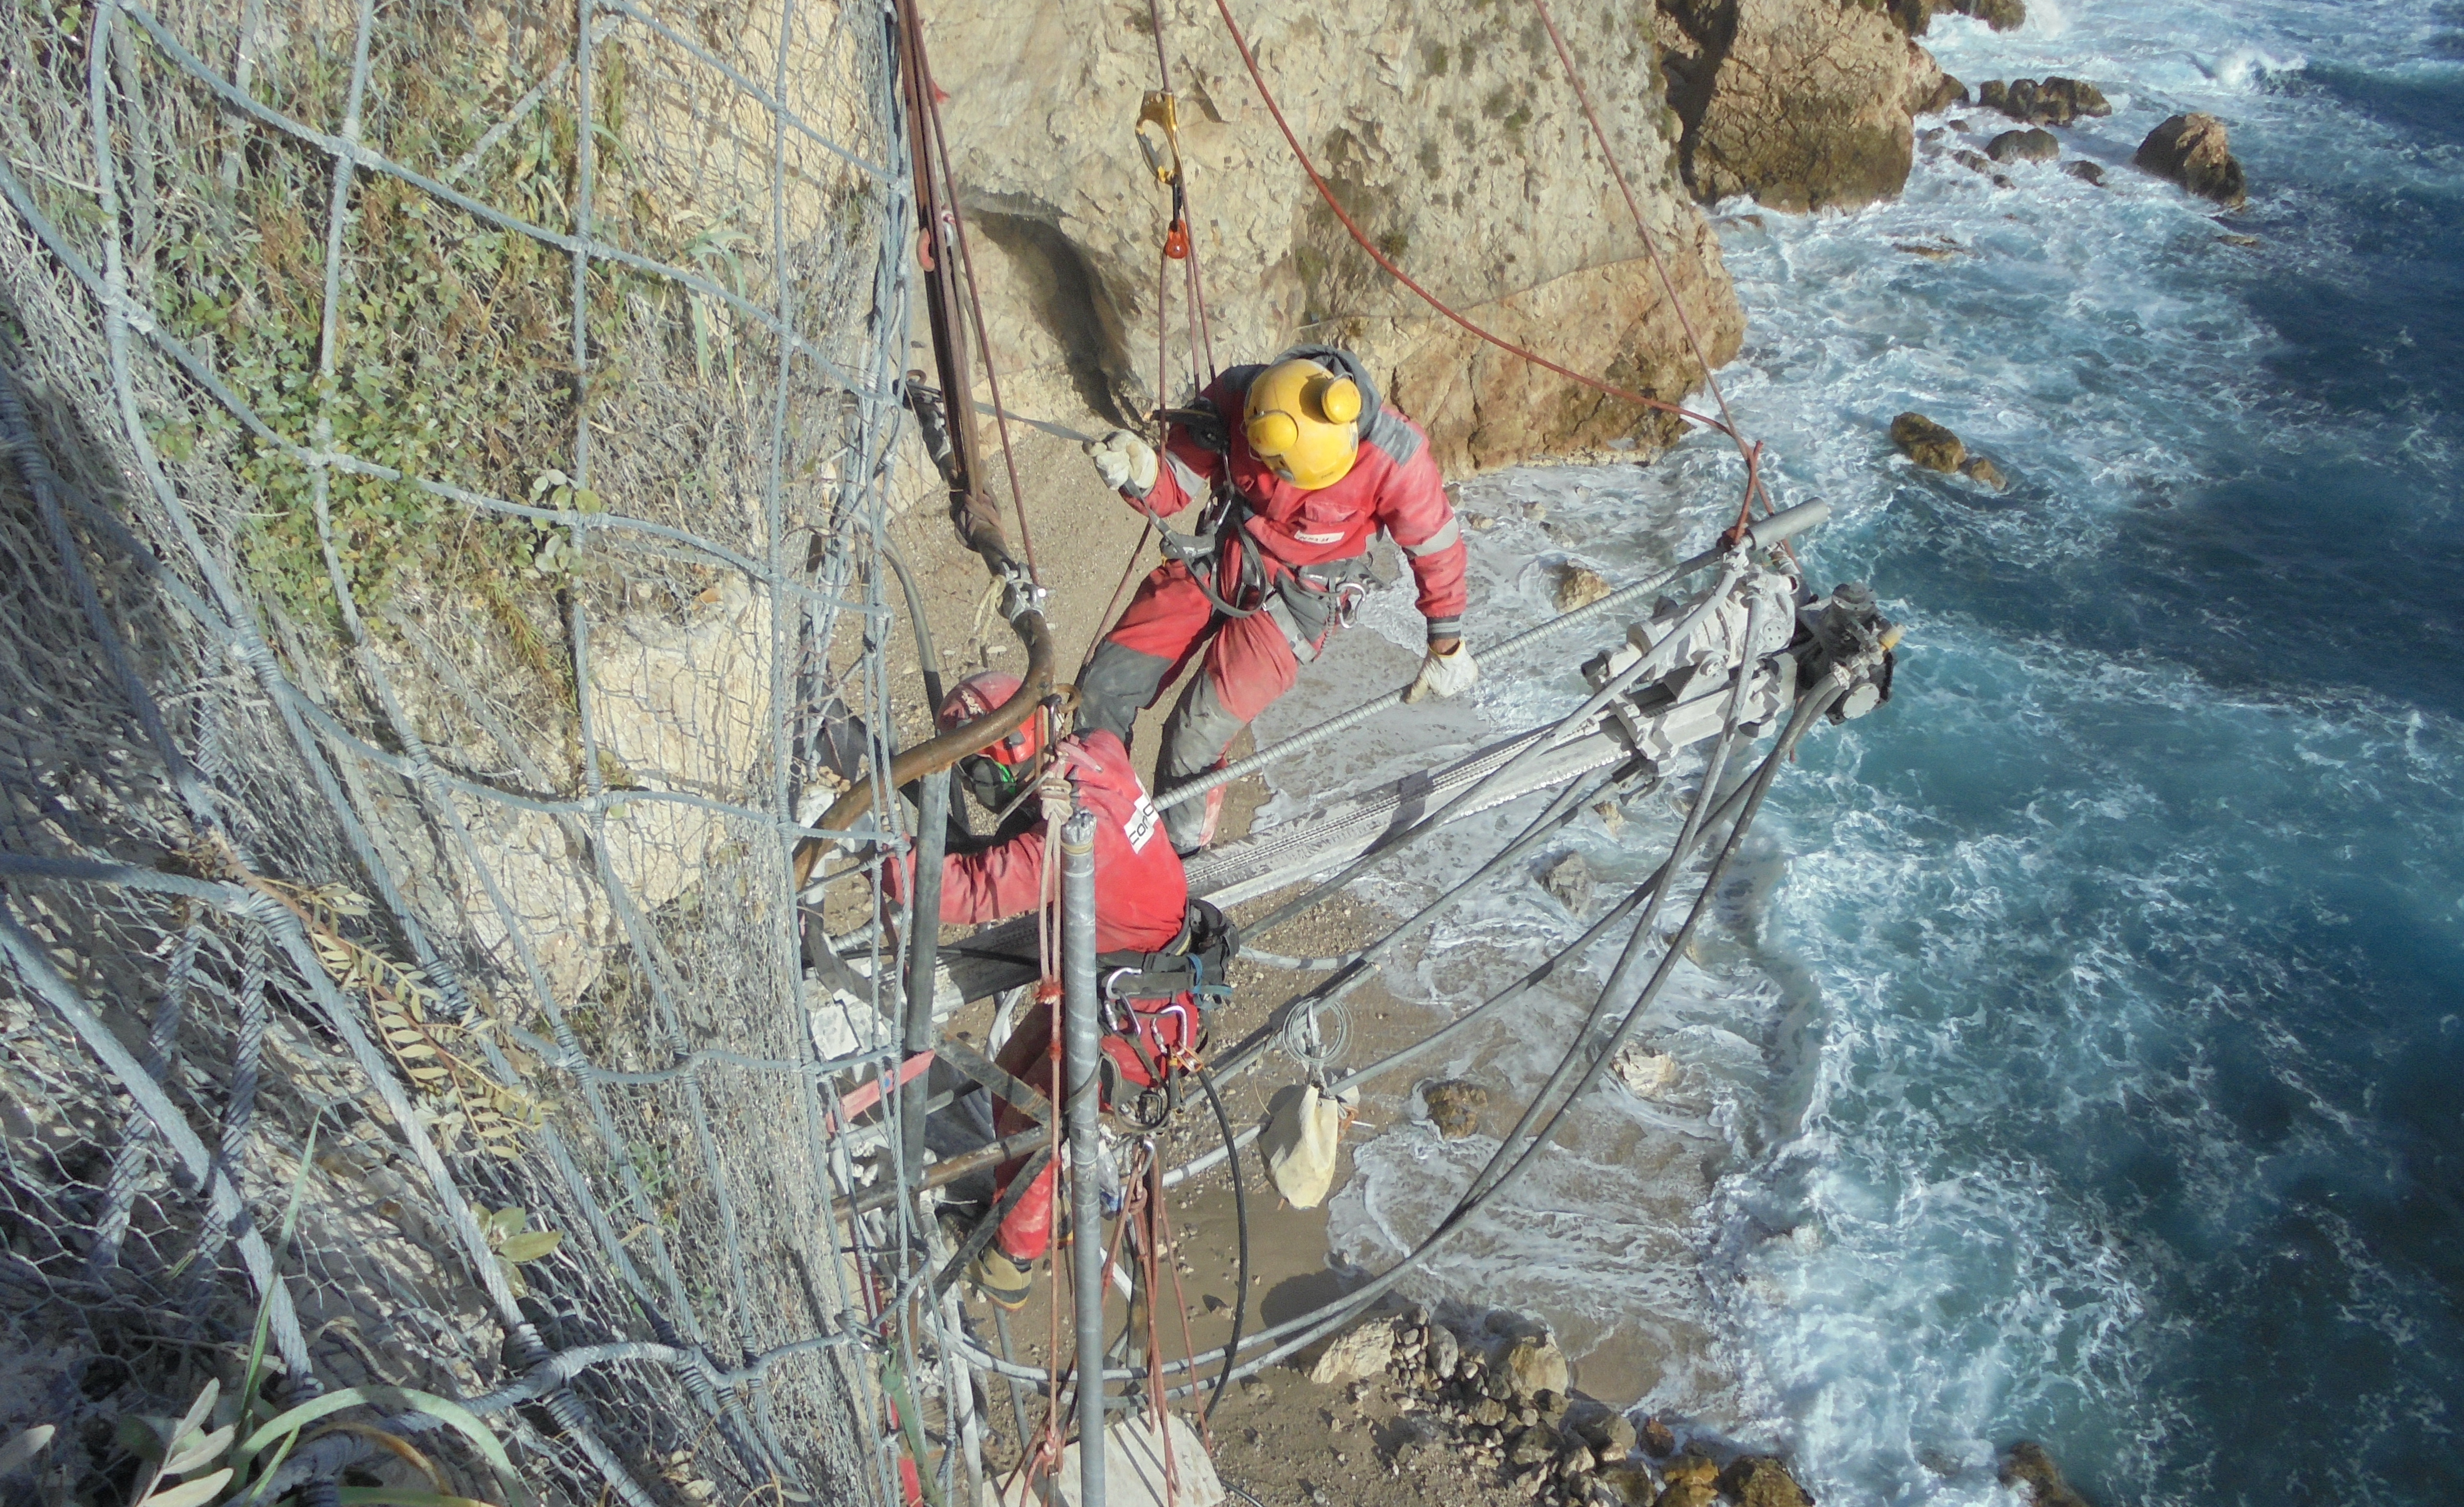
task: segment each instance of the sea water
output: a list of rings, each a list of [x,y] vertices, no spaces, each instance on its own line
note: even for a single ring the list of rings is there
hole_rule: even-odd
[[[1826,1503],[2005,1503],[1995,1459],[2019,1438],[2044,1442],[2092,1500],[2109,1505],[2464,1502],[2464,6],[2427,3],[2037,0],[2016,34],[1942,17],[1925,42],[1963,79],[2074,75],[2101,85],[2116,111],[2057,134],[2109,174],[2101,189],[2047,164],[2006,166],[2007,188],[1950,159],[2013,123],[1975,109],[1946,111],[1899,201],[1853,213],[1791,216],[1724,205],[1723,246],[1751,329],[1724,383],[1743,423],[1771,447],[1779,500],[1828,497],[1837,518],[1802,547],[1816,586],[1866,579],[1908,631],[1889,706],[1807,740],[1647,1037],[1683,1074],[1659,1099],[1607,1089],[1512,1207],[1431,1269],[1458,1295],[1573,1314],[1654,1359],[1639,1400],[1738,1443],[1781,1448]],[[1623,579],[1699,546],[1735,506],[1735,457],[1704,434],[1650,466],[1522,472],[1465,485],[1462,506],[1498,523],[1476,539],[1475,644],[1546,615],[1551,568],[1571,558]],[[1337,1251],[1374,1265],[1424,1230],[1489,1147],[1393,1129],[1365,1144],[1334,1219]],[[1457,1009],[1578,925],[1527,881],[1449,920],[1417,965],[1423,995]],[[2188,109],[2224,118],[2252,182],[2251,207],[2229,216],[2127,165],[2146,130]],[[2006,491],[1911,470],[1885,436],[1905,408],[1947,424],[2009,474]],[[1567,665],[1496,674],[1472,700],[1484,727],[1528,726],[1580,694]],[[1528,1092],[1595,986],[1606,952],[1483,1070]],[[1616,839],[1589,822],[1569,836],[1613,888],[1648,869],[1682,790]],[[1451,839],[1390,883],[1402,905],[1511,829],[1505,816]],[[1399,644],[1414,627],[1399,593],[1371,616]]]

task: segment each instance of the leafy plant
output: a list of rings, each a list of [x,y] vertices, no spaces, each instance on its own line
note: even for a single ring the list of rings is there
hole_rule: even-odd
[[[527,1295],[528,1287],[519,1268],[521,1264],[542,1259],[561,1247],[562,1232],[528,1229],[526,1211],[517,1206],[491,1211],[481,1210],[479,1221],[498,1268],[516,1296]]]

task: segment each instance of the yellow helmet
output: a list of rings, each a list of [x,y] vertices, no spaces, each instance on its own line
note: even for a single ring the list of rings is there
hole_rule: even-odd
[[[1315,491],[1334,484],[1349,472],[1356,458],[1362,398],[1359,383],[1313,360],[1295,358],[1279,361],[1258,376],[1249,387],[1244,407],[1244,432],[1251,450],[1284,478],[1302,490]]]

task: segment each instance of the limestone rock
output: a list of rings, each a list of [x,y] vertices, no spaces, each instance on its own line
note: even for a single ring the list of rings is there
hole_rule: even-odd
[[[2112,107],[2097,85],[2076,78],[2053,75],[2040,81],[2022,77],[2006,82],[1991,80],[1978,86],[1977,102],[2019,120],[2039,125],[2067,126],[2081,117],[2100,118],[2111,115]]]
[[[1734,1460],[1718,1477],[1719,1490],[1744,1507],[1812,1507],[1811,1500],[1776,1457],[1762,1455],[1747,1455]]]
[[[1477,9],[1370,0],[1331,11],[1270,10],[1243,19],[1283,110],[1331,186],[1381,251],[1473,321],[1573,368],[1672,400],[1700,383],[1702,371],[1622,210],[1604,212],[1599,157],[1544,39]],[[931,48],[996,355],[1016,406],[1092,404],[1116,423],[1153,401],[1157,251],[1165,203],[1131,128],[1157,69],[1155,31],[1111,9],[1056,0],[952,0],[933,11]],[[1309,187],[1206,0],[1162,0],[1159,24],[1179,100],[1179,136],[1216,353],[1226,363],[1265,359],[1303,335],[1346,344],[1364,358],[1391,404],[1428,427],[1439,467],[1449,474],[1633,438],[1658,448],[1678,432],[1488,346],[1448,323],[1380,271]],[[1570,47],[1591,72],[1593,97],[1714,366],[1736,352],[1744,323],[1709,225],[1680,188],[1650,29],[1627,10],[1572,8],[1558,14]],[[1177,273],[1170,327],[1181,328]]]
[[[1423,1086],[1422,1097],[1431,1123],[1443,1140],[1460,1140],[1477,1133],[1490,1096],[1485,1088],[1468,1080],[1445,1080]],[[1437,1334],[1445,1334],[1448,1352],[1455,1350],[1452,1333],[1440,1327],[1431,1334],[1434,1347]]]
[[[1613,588],[1610,582],[1597,572],[1582,565],[1569,562],[1559,567],[1554,593],[1555,605],[1560,612],[1570,612],[1610,595]]]
[[[1987,156],[1993,161],[2005,164],[2021,161],[2040,163],[2057,161],[2060,151],[2058,140],[2043,128],[2030,128],[2003,132],[1991,139],[1986,149]]]
[[[1509,1345],[1500,1365],[1511,1380],[1514,1396],[1530,1396],[1544,1389],[1566,1392],[1571,1381],[1569,1362],[1551,1338],[1527,1335]]]
[[[1797,0],[1659,0],[1661,62],[1667,77],[1667,98],[1683,128],[1678,145],[1685,182],[1706,203],[1745,192],[1774,208],[1853,207],[1900,193],[1913,159],[1912,113],[1939,92],[1939,69],[1908,33],[1905,17],[1863,5],[1809,5]]]
[[[2231,152],[2227,125],[2211,114],[2197,113],[2172,116],[2148,134],[2134,156],[2134,165],[2180,185],[2189,192],[2231,207],[2241,207],[2247,201],[2246,182],[2242,166]]]
[[[1911,411],[1897,415],[1889,431],[1893,443],[1917,465],[1925,469],[1947,472],[1956,471],[1968,457],[1965,445],[1952,431],[1919,413]]]
[[[1476,1425],[1492,1427],[1502,1423],[1507,1415],[1505,1404],[1497,1398],[1485,1397],[1473,1405],[1469,1412],[1470,1421]]]
[[[1929,87],[1922,90],[1922,98],[1912,94],[1911,115],[1921,115],[1936,113],[1970,101],[1970,91],[1960,79],[1936,69],[1937,76]]]
[[[2007,489],[2007,479],[1994,463],[1982,455],[1970,455],[1960,468],[1960,473],[1998,492]]]
[[[1649,1473],[1642,1466],[1612,1464],[1600,1470],[1595,1476],[1596,1481],[1613,1494],[1620,1507],[1649,1507],[1654,1499],[1653,1484]]]
[[[1397,1328],[1392,1320],[1374,1319],[1334,1339],[1319,1356],[1309,1372],[1309,1380],[1320,1385],[1336,1385],[1383,1373],[1394,1357]]]
[[[2106,172],[2101,164],[2082,159],[2075,159],[2062,164],[2062,171],[2097,186],[2103,186],[2106,182]]]
[[[1432,1324],[1429,1329],[1426,1361],[1427,1367],[1432,1374],[1441,1379],[1453,1374],[1461,1359],[1460,1342],[1452,1330],[1441,1324]]]
[[[1558,859],[1545,870],[1543,884],[1548,892],[1571,912],[1580,915],[1589,908],[1595,890],[1595,879],[1587,862],[1580,853],[1568,853]]]
[[[2041,1445],[2025,1441],[2013,1446],[2005,1460],[2000,1474],[2003,1482],[2022,1490],[2035,1507],[2090,1507],[2084,1498],[2067,1483],[2060,1470]]]
[[[1659,1496],[1654,1507],[1711,1507],[1718,1499],[1717,1488],[1708,1482],[1671,1482]]]

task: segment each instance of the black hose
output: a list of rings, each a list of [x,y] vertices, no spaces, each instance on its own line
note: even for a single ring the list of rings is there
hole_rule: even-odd
[[[1238,1362],[1249,1286],[1250,1236],[1244,1188],[1234,1129],[1208,1070],[1200,1064],[1194,1068],[1195,1075],[1211,1106],[1224,1141],[1234,1198],[1238,1245],[1237,1281],[1230,1333],[1223,1350],[1223,1364],[1200,1419],[1209,1421]]]
[[[943,688],[938,666],[938,661],[919,589],[910,568],[885,530],[879,536],[880,550],[899,580],[906,601],[919,658],[919,668],[924,683],[929,711],[937,718],[943,702]]]

